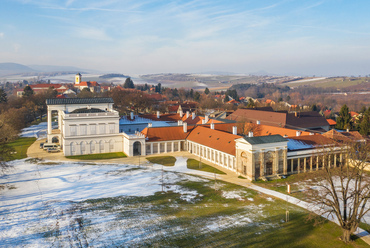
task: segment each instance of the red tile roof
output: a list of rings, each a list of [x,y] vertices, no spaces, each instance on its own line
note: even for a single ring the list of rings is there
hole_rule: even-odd
[[[201,126],[197,126],[189,135],[186,139],[195,142],[222,152],[235,156],[236,152],[235,151],[235,139],[241,138],[242,136],[235,135],[228,133],[208,128]]]
[[[313,145],[313,146],[317,147],[325,145],[332,145],[334,144],[333,140],[326,137],[323,135],[319,134],[317,135],[309,135],[294,137],[289,138],[291,139],[298,140],[303,142],[307,144]]]
[[[225,132],[232,133],[232,130],[233,126],[236,126],[238,135],[248,135],[248,131],[253,131],[253,134],[255,137],[258,136],[277,135],[278,134],[284,137],[296,137],[297,131],[299,131],[301,136],[302,135],[310,135],[310,132],[306,132],[306,131],[283,128],[265,125],[259,125],[252,123],[245,123],[244,129],[243,127],[243,123],[218,123],[214,125],[215,130],[223,131]],[[205,127],[210,128],[210,125],[202,125]]]
[[[186,138],[194,127],[187,127],[187,132],[183,132],[183,126],[172,126],[170,127],[152,127],[150,128],[148,127],[141,131],[145,136],[146,137],[148,142],[164,141],[175,140],[185,140]]]
[[[340,143],[365,141],[365,139],[360,133],[356,131],[344,132],[339,132],[333,129],[329,131],[322,135],[333,140]]]
[[[327,123],[328,122],[330,126],[332,126],[336,125],[336,121],[331,119],[327,119]]]

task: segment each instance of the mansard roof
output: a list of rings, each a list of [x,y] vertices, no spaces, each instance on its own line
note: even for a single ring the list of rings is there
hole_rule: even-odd
[[[114,103],[113,99],[111,98],[70,98],[62,99],[54,98],[52,99],[46,99],[46,104],[49,105],[55,105],[74,104],[88,104],[107,103]]]

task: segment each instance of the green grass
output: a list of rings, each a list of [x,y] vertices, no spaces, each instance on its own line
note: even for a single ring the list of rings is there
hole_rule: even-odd
[[[214,173],[219,174],[227,174],[209,165],[202,162],[201,163],[197,160],[193,159],[188,159],[187,162],[187,168],[190,169],[197,170]]]
[[[246,178],[240,175],[237,177],[240,179],[246,179]]]
[[[72,159],[89,160],[109,159],[120,158],[124,158],[128,156],[122,152],[117,152],[113,153],[109,153],[95,154],[79,155],[71,156],[66,156],[66,158]]]
[[[326,221],[317,226],[307,219],[309,212],[298,207],[281,200],[268,201],[264,195],[237,185],[222,182],[221,188],[215,191],[209,182],[202,182],[185,180],[177,183],[182,188],[197,192],[197,196],[190,202],[184,200],[180,194],[172,191],[158,192],[153,195],[138,197],[118,197],[88,200],[83,203],[82,216],[95,216],[91,213],[99,212],[99,216],[103,218],[104,214],[109,216],[106,227],[122,228],[129,233],[133,233],[137,231],[156,234],[144,236],[140,239],[140,246],[161,247],[271,247],[369,247],[359,238],[347,245],[341,242],[338,238],[341,234],[340,228],[332,222]],[[243,200],[228,199],[223,196],[223,192],[239,192]],[[110,245],[114,246],[129,245],[117,239]],[[285,210],[289,210],[290,222],[285,222]],[[98,232],[103,230],[94,230],[94,226],[89,226],[89,232]],[[83,223],[89,223],[91,219],[82,219]],[[140,225],[141,221],[146,221],[149,225]],[[119,223],[133,223],[124,227]],[[251,218],[250,222],[242,222],[246,218]],[[85,237],[89,238],[89,234],[85,232]],[[136,242],[130,246],[137,246]],[[253,197],[253,201],[247,200]],[[93,237],[100,233],[94,233]]]
[[[147,157],[146,159],[150,162],[154,164],[160,164],[166,166],[174,166],[176,161],[176,158],[172,156],[157,156],[155,157]]]
[[[31,138],[27,137],[21,137],[10,143],[8,145],[14,149],[15,151],[15,152],[12,156],[12,160],[27,158],[27,151],[28,147],[32,145],[36,140],[36,138],[32,137]]]

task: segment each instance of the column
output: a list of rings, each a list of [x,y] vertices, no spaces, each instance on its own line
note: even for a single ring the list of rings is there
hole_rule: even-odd
[[[149,154],[153,154],[153,143],[150,144],[151,153]]]
[[[61,118],[62,120],[62,115],[60,110],[58,110],[58,129],[61,130],[62,126],[62,121]]]
[[[260,175],[263,176],[265,175],[265,171],[264,160],[264,153],[262,149],[260,152]]]
[[[319,167],[319,154],[316,158],[316,171],[318,171]]]
[[[313,158],[311,155],[310,160],[310,172],[312,172],[313,162]]]
[[[181,151],[181,141],[178,141],[178,151]],[[184,146],[184,148],[185,148],[185,147]]]
[[[283,174],[287,174],[287,161],[288,163],[287,158],[287,151],[285,150],[282,152],[284,153],[283,164],[284,162],[283,167]]]
[[[291,173],[293,173],[294,169],[293,164],[294,166],[294,161],[293,160],[295,159],[291,159]]]
[[[46,133],[51,134],[52,130],[52,123],[51,110],[48,109],[47,115],[47,119],[48,125],[47,123],[48,127],[48,132]]]
[[[307,160],[305,156],[304,161],[304,173],[306,173],[306,164]]]
[[[165,147],[164,148],[164,153],[167,153],[167,148],[168,142],[164,142]]]
[[[337,167],[336,158],[337,158],[337,154],[332,155],[334,156],[334,167]]]
[[[298,158],[297,171],[299,175],[300,172],[300,158]]]
[[[174,152],[174,142],[172,142],[171,147],[171,151]]]
[[[273,163],[273,174],[278,174],[279,170],[279,150],[276,149],[275,152],[275,163]]]
[[[157,143],[158,149],[157,153],[160,154],[160,142]]]

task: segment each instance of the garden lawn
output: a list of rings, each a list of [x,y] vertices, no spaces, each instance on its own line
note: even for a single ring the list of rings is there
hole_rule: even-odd
[[[128,157],[122,152],[114,152],[116,153],[111,153],[93,154],[82,155],[70,156],[66,156],[66,158],[72,159],[89,160],[106,159],[123,158]]]
[[[146,159],[150,162],[154,164],[158,164],[166,166],[174,166],[176,161],[176,158],[172,156],[156,156],[154,157],[147,157]]]
[[[10,143],[8,145],[14,149],[15,151],[12,156],[13,157],[12,160],[27,158],[27,151],[28,147],[32,145],[36,140],[36,138],[32,137],[21,137]]]
[[[199,170],[201,171],[214,173],[219,174],[227,174],[209,165],[194,159],[188,159],[187,162],[187,167],[188,169]]]

